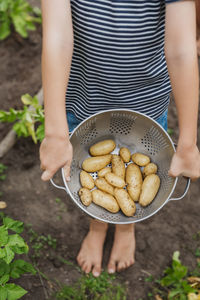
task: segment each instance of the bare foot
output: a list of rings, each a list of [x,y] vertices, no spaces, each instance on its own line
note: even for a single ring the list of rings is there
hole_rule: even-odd
[[[101,272],[101,268],[103,251],[103,247],[105,239],[108,226],[108,224],[100,222],[96,220],[91,220],[90,225],[90,229],[87,235],[83,241],[81,247],[81,248],[77,257],[77,261],[79,265],[85,273],[89,273],[91,271],[94,276],[97,277],[99,276]]]
[[[135,258],[134,260],[135,250],[135,239],[134,228],[134,224],[130,224],[126,225],[116,225],[114,241],[108,265],[108,273],[113,273],[117,271],[119,272],[125,269],[134,264]]]

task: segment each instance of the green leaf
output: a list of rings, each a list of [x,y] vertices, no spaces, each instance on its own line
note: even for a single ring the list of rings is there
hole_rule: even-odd
[[[9,280],[10,277],[9,274],[7,274],[3,275],[0,279],[0,285],[2,285],[6,284]]]
[[[35,144],[37,143],[37,139],[35,133],[34,123],[33,122],[31,123],[28,122],[26,123],[29,134],[32,138]]]
[[[31,264],[26,262],[27,261],[21,260],[15,260],[11,265],[11,271],[10,276],[15,279],[19,278],[20,276],[21,275],[25,273],[32,273],[34,275],[36,274],[36,270],[35,269]]]
[[[181,263],[179,258],[180,254],[180,252],[179,251],[175,251],[173,254],[173,259],[172,257],[173,261],[175,261]]]
[[[23,232],[24,228],[24,226],[23,222],[14,220],[8,217],[4,217],[6,218],[3,218],[3,224],[9,229],[19,234]]]
[[[26,243],[24,247],[19,247],[18,245],[14,246],[12,246],[12,250],[17,254],[27,254],[29,250],[29,248],[27,244]]]
[[[33,99],[29,94],[25,94],[21,96],[21,101],[24,103],[22,104],[28,105],[32,105]]]
[[[28,36],[28,34],[26,28],[26,22],[24,18],[20,15],[19,15],[12,13],[11,16],[16,32],[18,32],[23,38],[27,38]]]
[[[20,235],[16,234],[12,235],[9,235],[8,240],[8,241],[7,245],[11,247],[13,246],[17,246],[21,248],[26,246],[26,244],[24,240]]]
[[[8,231],[5,226],[0,226],[0,247],[3,246],[5,246],[7,244],[8,238]]]
[[[6,257],[6,253],[5,248],[0,248],[0,259],[4,259]]]
[[[7,284],[5,285],[7,292],[8,296],[7,297],[8,300],[15,300],[19,299],[27,293],[28,292],[21,287],[17,285],[13,284]]]
[[[180,293],[183,291],[180,289],[173,289],[173,290],[169,292],[168,297],[170,300],[175,298],[173,297],[181,294]]]
[[[37,7],[33,7],[33,10],[34,14],[40,17],[42,17],[42,14],[40,9],[38,8],[40,7],[35,6]]]
[[[8,8],[8,3],[9,5],[8,1],[4,0],[1,0],[0,7],[0,11],[2,12],[6,12],[6,11]]]
[[[14,258],[15,254],[14,253],[9,246],[5,246],[5,251],[6,255],[3,259],[7,264],[11,264],[10,263]]]
[[[0,300],[6,300],[7,298],[7,291],[6,287],[4,287],[0,286]]]
[[[0,261],[0,277],[6,274],[9,274],[10,272],[10,266],[8,264],[7,265],[5,261],[1,260]]]
[[[44,124],[40,124],[42,125],[39,125],[36,131],[36,135],[38,140],[39,140],[41,143],[44,138],[45,136],[45,131]]]
[[[4,40],[5,39],[9,36],[11,32],[10,28],[10,24],[9,19],[8,21],[0,22],[0,40]]]
[[[200,248],[197,248],[195,252],[195,256],[198,257],[200,257]]]

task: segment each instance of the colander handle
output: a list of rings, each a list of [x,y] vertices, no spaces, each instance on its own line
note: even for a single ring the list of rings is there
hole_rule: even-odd
[[[51,184],[55,187],[59,189],[65,190],[68,194],[68,191],[65,178],[64,173],[63,167],[61,170],[62,176],[63,182],[64,180],[65,187],[57,185],[58,184],[55,184],[52,178],[50,180]]]
[[[185,189],[183,195],[177,198],[170,198],[169,201],[180,200],[183,198],[184,198],[188,191],[190,186],[191,181],[190,178],[186,177],[185,177],[187,181],[186,184]]]

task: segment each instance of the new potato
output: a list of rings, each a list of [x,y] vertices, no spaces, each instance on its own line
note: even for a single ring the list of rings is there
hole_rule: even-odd
[[[126,185],[125,180],[113,173],[107,173],[105,176],[106,181],[110,184],[115,187],[122,188]]]
[[[124,163],[122,159],[119,155],[114,154],[113,156],[112,154],[111,164],[112,162],[112,172],[123,179],[125,178],[125,167]]]
[[[148,164],[144,167],[143,172],[142,171],[144,177],[146,177],[148,175],[152,174],[156,174],[157,172],[157,165],[153,163],[150,163]]]
[[[90,157],[84,160],[82,164],[82,169],[86,171],[87,172],[95,172],[100,170],[107,166],[111,161],[112,155],[110,154],[101,156],[94,157]]]
[[[130,161],[131,157],[131,153],[129,149],[125,147],[121,147],[119,152],[120,156],[125,163],[128,163]]]
[[[86,188],[81,188],[79,191],[79,195],[82,203],[86,206],[89,206],[91,204],[92,200],[92,193]]]
[[[100,206],[113,213],[117,213],[118,212],[120,208],[116,200],[113,196],[97,189],[92,191],[92,199],[94,203]]]
[[[110,153],[115,149],[116,145],[114,141],[112,140],[104,140],[102,141],[101,141],[95,144],[90,147],[89,151],[92,156],[98,156],[105,155]]]
[[[141,153],[134,153],[131,158],[132,158],[132,161],[137,164],[137,165],[142,167],[145,166],[150,163],[150,158],[148,156]]]
[[[99,178],[95,180],[95,184],[97,188],[103,191],[112,195],[114,195],[114,187],[107,182],[104,178]]]
[[[117,201],[122,211],[125,215],[130,217],[134,215],[136,210],[136,206],[134,202],[130,197],[126,190],[122,189],[115,188],[114,190],[114,194]]]
[[[111,168],[109,167],[105,167],[107,168],[104,168],[99,171],[98,172],[98,177],[102,178],[105,177],[106,174],[111,172]]]
[[[150,204],[154,199],[159,189],[160,185],[160,179],[158,175],[154,174],[149,174],[151,175],[147,175],[144,180],[142,185],[142,189],[139,200],[139,204],[142,206],[146,206]]]
[[[80,180],[82,187],[84,187],[90,190],[94,188],[95,184],[94,185],[94,180],[91,175],[86,172],[82,170],[80,173]]]
[[[138,201],[139,199],[140,194],[143,180],[141,171],[139,167],[135,164],[132,163],[128,165],[126,169],[126,183],[128,184],[127,189],[128,192],[133,201]]]

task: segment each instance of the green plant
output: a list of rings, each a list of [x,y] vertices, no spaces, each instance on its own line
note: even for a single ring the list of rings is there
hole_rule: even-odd
[[[13,26],[15,30],[18,34],[19,34],[24,38],[28,38],[28,31],[37,29],[36,28],[35,23],[41,23],[41,12],[39,8],[35,7],[34,8],[25,0],[1,0],[0,5],[0,40],[4,40],[6,38],[11,34],[12,28]]]
[[[177,300],[187,300],[189,294],[194,293],[198,292],[198,291],[194,285],[192,286],[189,279],[190,279],[189,275],[198,276],[199,272],[199,266],[192,272],[188,273],[188,268],[182,264],[179,258],[180,253],[177,250],[173,255],[172,259],[172,263],[171,267],[168,267],[164,272],[165,276],[162,278],[158,280],[154,280],[155,285],[156,284],[153,288],[152,292],[147,295],[151,299],[155,299],[154,296],[155,294],[159,300],[160,295],[162,298],[160,299]]]
[[[6,178],[5,171],[7,168],[4,164],[0,163],[0,180],[5,180]]]
[[[197,248],[195,252],[195,256],[198,257],[200,257],[200,248]]]
[[[167,129],[168,134],[172,136],[174,134],[174,130],[172,128],[168,128],[168,131]]]
[[[85,300],[89,299],[102,300],[125,300],[127,299],[126,295],[126,291],[125,287],[121,285],[114,282],[115,278],[115,275],[110,275],[106,272],[102,272],[102,273],[97,279],[91,274],[86,275],[82,275],[78,282],[71,286],[65,285],[62,286],[61,290],[57,292],[55,296],[57,300]]]
[[[43,235],[39,235],[37,232],[32,229],[32,225],[31,224],[27,225],[26,225],[29,229],[28,228],[29,240],[31,244],[31,248],[35,251],[34,252],[32,256],[33,259],[38,258],[41,256],[41,252],[47,245],[55,250],[57,246],[57,240],[54,238],[49,234],[47,236]]]
[[[13,126],[13,130],[17,133],[18,137],[22,136],[25,137],[31,136],[34,142],[37,143],[37,141],[42,141],[44,137],[44,110],[40,104],[39,105],[38,100],[36,96],[32,97],[28,94],[26,94],[21,97],[21,101],[22,101],[24,105],[23,110],[16,110],[12,108],[11,107],[9,111],[6,111],[0,110],[0,122],[8,122],[12,123],[15,122]],[[39,126],[35,129],[36,122]]]
[[[28,272],[29,273],[36,274],[36,271],[32,265],[21,259],[14,260],[16,254],[24,254],[28,253],[28,246],[24,240],[20,235],[23,231],[23,223],[19,221],[16,221],[8,217],[1,215],[3,223],[0,227],[0,300],[15,300],[20,298],[28,292],[22,288],[22,287],[13,283],[9,283],[10,278],[17,279],[23,274]],[[15,232],[15,234],[10,234],[10,232]]]

